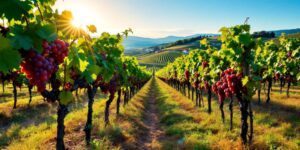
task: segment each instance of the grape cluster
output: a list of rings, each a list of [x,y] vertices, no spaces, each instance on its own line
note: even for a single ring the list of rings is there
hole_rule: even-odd
[[[72,91],[71,90],[73,87],[72,83],[68,82],[64,84],[64,90],[68,91]]]
[[[275,73],[275,80],[279,80],[281,76],[280,73],[276,72],[278,73]]]
[[[195,72],[194,75],[194,79],[195,79],[193,83],[193,85],[196,89],[197,88],[199,87],[199,83],[200,83],[199,79],[198,79],[200,75],[198,72]]]
[[[202,64],[203,69],[204,68],[208,67],[208,62],[207,61],[203,61]]]
[[[68,54],[68,44],[63,41],[59,40],[55,40],[53,43],[49,44],[48,42],[44,41],[42,44],[43,48],[43,52],[41,54],[37,53],[34,49],[30,50],[24,55],[24,59],[21,64],[21,72],[23,72],[26,76],[26,78],[28,78],[31,85],[36,85],[38,89],[39,92],[43,92],[46,88],[46,84],[51,77],[53,73],[54,73],[58,70],[58,66],[62,63],[64,59]]]
[[[64,60],[64,59],[68,54],[69,50],[68,49],[69,44],[61,40],[58,40],[58,39],[51,43],[46,42],[48,41],[44,41],[42,44],[44,50],[42,54],[46,57],[53,58],[56,64],[61,64]]]
[[[245,88],[242,85],[242,74],[240,73],[238,74],[231,68],[228,69],[221,73],[221,79],[214,84],[212,86],[212,91],[218,95],[220,103],[224,101],[226,97],[227,98],[231,97],[235,94],[241,91],[239,90],[242,90],[242,92],[245,92]]]
[[[184,75],[185,73],[185,79],[188,80],[189,80],[190,75],[188,70],[185,70]]]
[[[21,72],[25,73],[26,77],[27,78],[28,78],[31,85],[36,85],[38,89],[39,92],[41,92],[46,89],[46,84],[49,79],[53,73],[57,70],[57,66],[55,66],[53,60],[46,59],[43,55],[39,54],[35,51],[34,50],[30,50],[25,58],[21,64]]]
[[[208,90],[210,87],[208,81],[204,81],[204,86],[205,90]]]
[[[278,72],[276,72],[275,75],[274,79],[277,80],[282,79],[288,82],[293,82],[293,76],[292,76],[289,74],[287,74],[283,75]]]

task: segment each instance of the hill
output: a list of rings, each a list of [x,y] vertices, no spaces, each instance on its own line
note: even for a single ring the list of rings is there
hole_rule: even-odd
[[[216,34],[194,34],[196,35],[184,36],[169,36],[161,38],[150,38],[135,36],[128,36],[128,37],[124,39],[123,44],[125,48],[125,52],[126,52],[139,49],[144,48],[155,46],[163,44],[175,42],[179,40],[187,39],[195,37],[202,35],[207,35],[212,36]]]
[[[180,51],[163,51],[161,52],[151,53],[142,55],[138,57],[138,62],[139,60],[140,65],[145,66],[150,70],[157,70],[165,66],[167,63],[172,62],[178,57],[184,54]]]
[[[154,45],[158,45],[163,43],[167,43],[179,40],[180,39],[184,38],[185,37],[170,36],[162,38],[149,38],[134,36],[130,36],[126,38],[123,43],[125,47],[126,50],[141,48],[145,47],[149,47]]]
[[[300,33],[300,28],[295,28],[297,29],[290,29],[278,30],[270,31],[273,32],[275,33],[275,36],[279,36],[283,33],[287,34],[291,34]]]

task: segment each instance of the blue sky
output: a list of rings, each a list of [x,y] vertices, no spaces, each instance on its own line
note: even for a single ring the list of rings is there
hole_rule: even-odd
[[[134,30],[134,35],[150,37],[161,37],[171,35],[183,36],[198,33],[218,33],[218,30],[223,26],[230,26],[243,23],[246,17],[250,17],[249,23],[252,27],[252,31],[281,29],[298,28],[300,27],[300,0],[63,0],[58,0],[56,7],[60,10],[66,9],[74,11],[74,16],[82,22],[88,24],[92,23],[96,25],[100,31],[119,32],[129,27]]]

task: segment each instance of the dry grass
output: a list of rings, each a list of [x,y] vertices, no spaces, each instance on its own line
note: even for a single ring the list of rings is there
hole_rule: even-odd
[[[222,123],[217,103],[214,99],[212,107],[213,111],[210,115],[206,112],[206,108],[190,108],[194,107],[194,103],[166,84],[159,80],[157,80],[161,90],[164,95],[169,98],[163,100],[161,104],[163,109],[167,109],[173,114],[179,113],[188,116],[192,116],[194,120],[182,120],[167,126],[166,127],[167,134],[177,138],[172,142],[166,142],[166,147],[170,147],[169,143],[178,143],[178,146],[184,149],[243,149],[239,136],[239,124],[240,126],[239,117],[239,109],[236,103],[234,109],[234,128],[231,132],[229,129],[229,114],[227,103],[224,108],[224,109],[227,116],[225,124]],[[299,149],[300,140],[300,112],[298,108],[300,99],[300,95],[294,94],[289,98],[279,99],[283,96],[279,96],[276,94],[272,94],[273,102],[270,104],[254,104],[254,140],[250,149]],[[292,105],[298,105],[290,111],[287,107],[288,107]],[[169,110],[172,105],[172,111]],[[168,114],[167,112],[162,115]]]
[[[86,97],[82,96],[78,103],[73,103],[72,110],[65,119],[66,130],[65,143],[68,149],[138,149],[140,144],[140,139],[144,137],[148,129],[143,121],[145,110],[147,106],[146,100],[149,94],[151,88],[158,92],[157,96],[160,121],[163,125],[163,129],[166,135],[165,139],[151,143],[151,146],[158,149],[243,149],[239,136],[240,116],[238,105],[239,104],[235,103],[234,110],[234,128],[231,132],[229,129],[228,103],[224,106],[226,121],[223,125],[217,101],[214,99],[212,103],[213,114],[207,114],[206,107],[195,107],[194,102],[185,97],[174,89],[158,79],[154,79],[145,85],[130,101],[126,107],[121,107],[121,113],[117,118],[115,100],[111,106],[110,112],[111,126],[104,128],[104,114],[105,98],[98,94],[94,106],[92,140],[91,147],[86,147],[84,139],[85,135],[83,129],[85,124],[87,111],[86,102]],[[2,117],[0,122],[6,122],[2,119],[7,119],[13,121],[5,125],[5,130],[0,130],[0,148],[15,149],[55,149],[56,123],[56,106],[47,104],[38,98],[34,100],[30,109],[28,109],[26,96],[20,98],[19,108],[15,110],[5,108],[11,106],[12,99],[0,103],[0,109],[3,113]],[[255,97],[253,102],[254,118],[254,141],[249,149],[288,149],[295,150],[299,149],[300,143],[300,96],[298,92],[300,88],[293,88],[290,98],[286,98],[285,93],[274,92],[279,88],[274,86],[270,104],[257,104]],[[264,94],[262,94],[262,99],[265,99]],[[153,81],[153,86],[149,83]]]

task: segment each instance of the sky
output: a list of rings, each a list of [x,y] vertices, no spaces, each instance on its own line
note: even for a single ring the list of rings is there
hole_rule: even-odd
[[[105,31],[115,33],[124,31],[125,29],[132,28],[135,36],[151,37],[180,36],[186,36],[199,33],[217,33],[220,28],[224,26],[231,26],[243,23],[246,17],[250,17],[249,22],[252,31],[269,30],[300,28],[300,0],[58,0],[55,6],[59,11],[68,10],[72,11],[76,22],[82,26],[88,24],[92,24],[96,25],[99,32]]]

